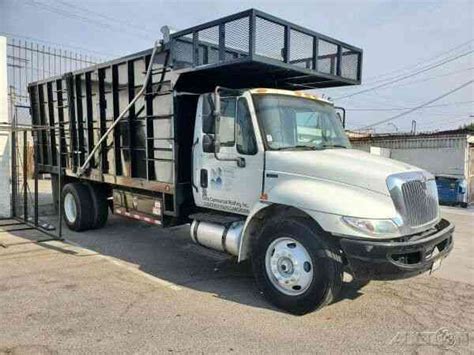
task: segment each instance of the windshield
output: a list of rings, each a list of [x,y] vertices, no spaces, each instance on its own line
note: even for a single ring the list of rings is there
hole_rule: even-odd
[[[340,121],[331,105],[320,103],[314,100],[297,97],[281,95],[253,95],[256,111],[264,136],[269,148],[273,150],[343,148],[350,148],[350,144],[346,136]]]

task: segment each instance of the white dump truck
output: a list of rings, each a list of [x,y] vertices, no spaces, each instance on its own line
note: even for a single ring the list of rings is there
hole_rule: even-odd
[[[54,187],[61,187],[60,212],[69,228],[78,231],[104,227],[110,209],[115,214],[164,227],[190,223],[191,239],[200,245],[236,256],[238,262],[251,260],[258,285],[270,302],[294,314],[304,314],[330,303],[340,290],[344,270],[361,279],[394,279],[408,277],[436,268],[453,247],[453,225],[440,217],[436,186],[432,175],[416,167],[352,149],[331,101],[299,90],[361,84],[362,51],[358,48],[256,10],[252,9],[175,33],[166,32],[164,40],[153,49],[29,85],[33,124],[47,129],[34,131],[38,172],[51,174]]]

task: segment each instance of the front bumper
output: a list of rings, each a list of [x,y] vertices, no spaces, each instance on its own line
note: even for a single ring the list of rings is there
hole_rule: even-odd
[[[388,241],[360,240],[345,238],[341,238],[340,243],[342,249],[347,259],[350,268],[354,276],[359,279],[386,280],[391,280],[411,277],[427,271],[431,269],[434,262],[447,256],[453,248],[453,239],[454,225],[443,219],[435,226],[435,231],[427,234],[422,234],[404,238]]]

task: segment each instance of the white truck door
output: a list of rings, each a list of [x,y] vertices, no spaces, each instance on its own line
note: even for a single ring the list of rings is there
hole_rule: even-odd
[[[258,127],[255,116],[251,114],[249,102],[250,95],[221,97],[221,116],[219,132],[221,147],[218,153],[204,151],[203,144],[206,135],[213,137],[214,129],[214,119],[211,115],[211,107],[207,94],[201,96],[199,100],[194,139],[195,143],[193,149],[194,183],[193,192],[196,205],[213,209],[247,215],[252,207],[259,199],[262,191],[263,171],[263,149],[260,138],[258,141],[254,127]],[[234,159],[240,157],[246,163],[240,167]]]

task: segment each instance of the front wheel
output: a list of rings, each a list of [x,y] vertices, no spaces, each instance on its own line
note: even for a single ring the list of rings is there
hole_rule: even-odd
[[[325,243],[321,237],[324,232],[320,230],[309,219],[297,218],[281,219],[267,223],[254,246],[252,256],[252,264],[257,283],[259,287],[267,299],[276,306],[294,314],[304,314],[316,310],[331,302],[338,292],[342,283],[342,263],[339,254]]]

